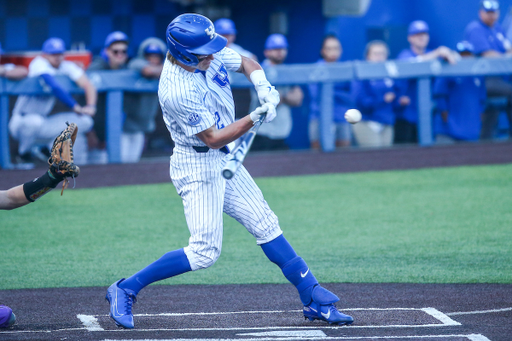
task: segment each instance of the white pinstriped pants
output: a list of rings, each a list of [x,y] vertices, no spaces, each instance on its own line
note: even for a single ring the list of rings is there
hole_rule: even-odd
[[[231,180],[225,180],[221,175],[225,154],[217,150],[210,149],[207,153],[198,153],[191,147],[177,145],[174,149],[170,164],[170,173],[171,179],[178,193],[182,197],[187,224],[190,232],[189,245],[184,250],[193,271],[213,265],[220,255],[222,246],[223,226],[223,212],[234,218],[246,228],[256,239],[258,245],[270,242],[282,234],[277,217],[264,199],[263,194],[245,168],[242,166]]]

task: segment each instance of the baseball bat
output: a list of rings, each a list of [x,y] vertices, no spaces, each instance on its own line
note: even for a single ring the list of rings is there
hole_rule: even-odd
[[[259,128],[263,122],[267,114],[264,114],[255,122],[253,127],[244,135],[240,143],[233,151],[228,154],[226,163],[222,170],[222,176],[228,180],[232,178],[243,162],[246,156],[249,151]],[[269,104],[265,104],[266,106],[271,105]]]

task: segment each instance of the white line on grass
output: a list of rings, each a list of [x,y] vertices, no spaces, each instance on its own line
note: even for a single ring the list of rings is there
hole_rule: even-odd
[[[447,313],[445,314],[451,316],[458,315],[466,315],[479,314],[496,313],[501,312],[512,311],[512,307],[508,308],[499,309],[487,310],[477,311],[461,312],[457,312]]]

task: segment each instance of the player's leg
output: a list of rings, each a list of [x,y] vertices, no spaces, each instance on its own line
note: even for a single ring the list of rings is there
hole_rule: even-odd
[[[35,114],[26,114],[24,115],[14,115],[9,122],[9,131],[12,137],[18,141],[18,154],[25,160],[30,160],[31,156],[31,149],[37,139],[39,131],[43,125],[45,120],[43,116]]]
[[[144,146],[145,138],[144,132],[140,131],[131,133],[123,132],[121,136],[121,141],[120,145],[121,149],[121,162],[126,163],[134,163],[139,161],[143,151]]]
[[[349,324],[353,322],[352,317],[342,314],[335,308],[334,303],[340,300],[337,296],[320,286],[318,282],[304,260],[296,254],[292,247],[282,234],[277,217],[263,198],[263,194],[245,168],[242,166],[231,180],[227,181],[224,207],[224,211],[243,225],[254,236],[269,260],[279,266],[285,276],[297,289],[304,307],[304,315],[311,319],[320,319],[330,323],[343,324]]]
[[[206,268],[214,264],[220,255],[222,242],[222,208],[225,181],[220,175],[220,167],[212,170],[212,165],[217,161],[206,157],[193,164],[191,157],[188,166],[183,167],[184,163],[180,163],[180,167],[171,167],[171,179],[182,199],[187,223],[191,236],[187,247],[167,253],[154,262],[127,279],[122,279],[113,284],[108,290],[106,298],[111,303],[110,315],[120,327],[133,328],[134,326],[131,308],[139,291],[149,284],[187,272]],[[174,157],[178,158],[179,152],[176,148]]]

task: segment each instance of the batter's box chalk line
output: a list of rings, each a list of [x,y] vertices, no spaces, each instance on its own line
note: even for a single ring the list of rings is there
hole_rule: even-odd
[[[316,326],[274,326],[252,327],[240,327],[196,328],[170,328],[148,329],[132,329],[136,331],[215,331],[258,330],[274,330],[279,329],[283,330],[318,329],[363,328],[403,328],[436,327],[459,326],[462,324],[455,321],[445,314],[434,308],[354,308],[350,309],[343,309],[344,312],[351,311],[421,311],[441,322],[439,323],[427,324],[382,325],[371,325],[357,326],[359,325],[343,326],[326,325]],[[149,314],[134,314],[134,317],[178,317],[191,316],[226,315],[251,314],[266,314],[289,313],[301,313],[303,310],[283,310],[279,311],[248,311],[226,312],[192,313],[171,313]],[[123,331],[122,329],[108,330],[103,329],[98,321],[97,317],[104,317],[109,315],[80,315],[76,316],[84,325],[83,329],[93,332],[100,331]]]

